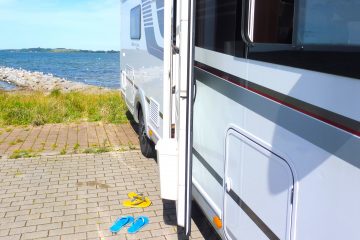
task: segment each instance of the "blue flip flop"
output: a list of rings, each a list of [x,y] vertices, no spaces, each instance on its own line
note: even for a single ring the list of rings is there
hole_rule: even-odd
[[[128,231],[128,233],[132,234],[136,233],[142,228],[149,223],[149,218],[145,216],[141,216],[137,218],[129,228]]]
[[[124,217],[118,218],[114,223],[109,229],[112,233],[116,233],[122,229],[122,228],[128,224],[132,223],[134,222],[134,218],[131,216],[126,216]]]

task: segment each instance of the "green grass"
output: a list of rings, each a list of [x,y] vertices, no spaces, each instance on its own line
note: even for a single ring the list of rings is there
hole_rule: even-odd
[[[15,150],[10,157],[11,159],[26,158],[30,158],[35,157],[38,155],[32,151],[34,150],[29,149],[31,150]]]
[[[5,126],[33,125],[37,126],[49,123],[59,123],[82,122],[86,121],[93,122],[100,121],[110,123],[127,123],[128,119],[126,115],[127,108],[125,103],[120,95],[117,91],[102,93],[87,93],[79,92],[63,93],[58,90],[54,90],[48,95],[40,92],[18,93],[14,93],[0,92],[0,126]],[[11,131],[9,128],[5,131]]]
[[[19,143],[23,143],[25,141],[21,139],[16,139],[16,140],[9,143],[10,146],[13,146]]]
[[[77,151],[78,150],[80,146],[79,143],[76,143],[73,148],[74,151]]]
[[[68,153],[67,152],[66,148],[64,148],[60,151],[60,155],[64,155]]]
[[[90,154],[97,154],[104,153],[112,151],[112,148],[104,146],[100,147],[91,147],[84,150],[83,153]]]

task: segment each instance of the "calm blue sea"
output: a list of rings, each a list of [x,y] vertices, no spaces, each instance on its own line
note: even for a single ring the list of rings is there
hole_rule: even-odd
[[[0,66],[19,68],[31,71],[36,71],[53,74],[55,76],[67,79],[68,80],[82,82],[93,85],[111,88],[120,88],[120,59],[118,53],[23,53],[7,51],[0,51]],[[11,88],[11,86],[0,82],[0,88]]]

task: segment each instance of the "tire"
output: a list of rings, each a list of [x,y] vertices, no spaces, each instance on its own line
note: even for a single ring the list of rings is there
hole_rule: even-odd
[[[141,108],[139,111],[139,130],[138,134],[141,152],[146,158],[150,158],[155,157],[155,149],[154,145],[151,140],[147,137],[146,130],[146,128],[143,114]]]

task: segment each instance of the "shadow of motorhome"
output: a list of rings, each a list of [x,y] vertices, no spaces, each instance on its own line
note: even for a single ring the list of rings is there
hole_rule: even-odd
[[[127,120],[128,119],[130,124],[136,133],[138,133],[138,124],[134,119],[132,115],[128,110],[126,113]]]
[[[209,240],[219,240],[221,239],[211,225],[196,202],[192,201],[192,219],[199,231],[203,238]],[[188,239],[185,234],[184,228],[178,226],[177,225],[176,210],[176,205],[175,201],[163,200],[163,215],[165,224],[167,225],[177,226],[177,228],[178,240],[184,240]],[[192,229],[193,233],[195,229]]]

